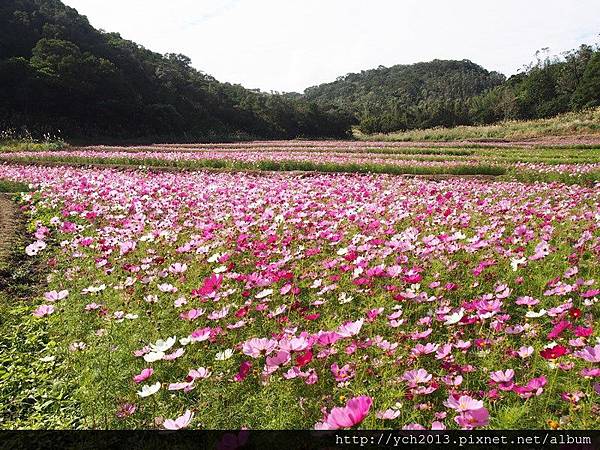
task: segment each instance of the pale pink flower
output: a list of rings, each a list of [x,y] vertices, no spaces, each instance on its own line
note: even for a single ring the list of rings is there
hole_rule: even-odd
[[[242,348],[243,353],[254,358],[258,358],[263,354],[269,354],[275,349],[277,345],[277,341],[272,339],[264,338],[253,338],[244,342]]]
[[[194,415],[190,410],[186,410],[185,413],[174,420],[168,419],[163,422],[163,428],[170,430],[177,430],[185,428],[189,425]]]
[[[410,386],[416,386],[417,384],[426,383],[432,379],[432,375],[428,373],[426,369],[418,369],[414,370],[408,371],[403,374],[402,378],[407,381]]]
[[[461,412],[480,409],[484,406],[482,401],[476,400],[471,397],[467,395],[464,395],[457,397],[451,394],[445,402],[444,400],[444,405],[459,412]]]
[[[581,350],[574,352],[574,356],[578,357],[592,363],[600,363],[600,343],[594,347],[588,346]]]
[[[35,309],[32,314],[34,316],[40,318],[46,316],[47,316],[53,313],[55,309],[53,305],[41,305]]]

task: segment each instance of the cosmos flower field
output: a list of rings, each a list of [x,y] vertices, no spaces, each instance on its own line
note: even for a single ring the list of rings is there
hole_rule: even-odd
[[[0,179],[31,184],[33,190],[18,197],[30,231],[24,253],[41,264],[47,276],[26,315],[53,337],[54,345],[38,357],[69,377],[82,428],[403,428],[407,429],[556,428],[597,429],[600,425],[600,335],[597,323],[600,293],[600,192],[597,185],[460,178],[439,179],[405,178],[389,174],[171,171],[165,172],[126,168],[20,165],[13,162],[0,165]]]

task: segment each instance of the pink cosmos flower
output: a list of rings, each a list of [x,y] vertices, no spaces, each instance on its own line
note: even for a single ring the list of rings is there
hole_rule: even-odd
[[[548,339],[552,340],[558,337],[564,331],[567,329],[571,328],[571,323],[566,320],[562,320],[556,324],[551,331],[547,334]]]
[[[534,306],[538,304],[540,300],[537,300],[529,296],[523,296],[517,298],[515,303],[518,305]]]
[[[25,250],[27,255],[30,256],[34,256],[38,254],[41,251],[46,248],[46,243],[43,241],[39,240],[27,246]]]
[[[186,393],[189,392],[195,388],[194,382],[193,381],[189,382],[187,381],[185,382],[171,383],[169,384],[167,389],[170,391],[177,391],[182,390]]]
[[[523,346],[517,351],[517,353],[520,357],[524,359],[532,355],[534,351],[534,348],[530,346],[527,347]]]
[[[543,376],[531,379],[525,386],[519,386],[515,385],[512,390],[522,398],[528,399],[533,396],[540,396],[544,391],[543,387],[547,384],[547,379]]]
[[[276,340],[265,338],[253,338],[249,340],[244,342],[242,348],[242,352],[247,355],[253,358],[258,358],[263,354],[268,355],[275,349],[278,344]]]
[[[429,354],[434,352],[439,348],[439,344],[428,343],[425,345],[421,344],[417,344],[411,351],[412,356],[419,356]]]
[[[223,275],[212,274],[203,281],[203,285],[199,289],[192,291],[192,296],[209,296],[215,293],[220,287],[222,283],[223,279]]]
[[[322,423],[320,422],[315,425],[315,429],[320,430],[334,430],[344,428],[349,428],[361,423],[368,414],[372,403],[372,398],[368,396],[360,396],[352,399],[347,402],[346,406],[342,407],[334,407]]]
[[[133,381],[138,384],[148,379],[153,373],[154,372],[152,368],[145,368],[139,373],[141,374],[136,375],[133,377]]]
[[[458,397],[454,395],[450,395],[446,401],[444,401],[444,405],[459,412],[462,412],[476,410],[483,408],[484,406],[482,401],[473,399],[473,398],[467,395],[463,395]]]
[[[249,361],[243,361],[240,365],[239,371],[238,372],[234,377],[234,381],[239,382],[243,381],[248,375],[250,372],[252,365],[253,364]]]
[[[202,367],[197,368],[199,369],[192,369],[189,371],[186,380],[191,381],[198,379],[204,379],[209,378],[212,373],[209,369]]]
[[[124,419],[134,414],[137,409],[137,405],[130,403],[124,403],[120,405],[116,413],[117,418],[122,419]]]
[[[41,305],[33,311],[32,315],[39,318],[52,314],[55,310],[53,305]]]
[[[464,412],[456,417],[455,418],[456,423],[464,429],[474,429],[472,428],[487,426],[489,423],[489,413],[487,409],[483,407],[478,409],[464,411]]]
[[[493,382],[497,383],[498,387],[502,390],[507,390],[505,391],[511,390],[514,384],[513,380],[515,373],[513,369],[508,369],[504,371],[497,371],[490,373],[490,377]]]
[[[396,418],[400,415],[401,411],[399,410],[392,409],[388,409],[384,411],[378,411],[375,416],[379,419],[386,420],[392,420]]]
[[[426,369],[418,369],[416,370],[407,371],[403,374],[402,378],[408,382],[409,386],[416,386],[417,384],[426,383],[432,379],[432,375],[428,373]]]
[[[172,352],[163,356],[162,359],[167,361],[171,361],[176,359],[183,355],[186,351],[182,348],[179,348]]]
[[[337,333],[339,335],[342,337],[350,337],[358,334],[363,326],[364,320],[362,318],[354,322],[350,321],[345,323],[338,328]]]
[[[333,363],[330,368],[332,373],[334,377],[337,382],[344,382],[349,380],[353,378],[355,374],[355,371],[351,365],[347,364],[340,368],[337,363]]]
[[[272,367],[276,368],[290,361],[290,353],[284,350],[280,350],[273,356],[267,356],[266,363],[267,367]]]
[[[44,294],[44,298],[48,301],[53,302],[58,301],[64,299],[68,296],[69,292],[66,290],[62,290],[58,292],[54,290],[53,291],[47,292]]]
[[[600,377],[600,368],[585,368],[580,371],[580,375],[583,377],[590,377],[588,378]]]
[[[600,363],[600,343],[594,347],[588,346],[581,350],[574,352],[574,356],[576,356],[589,362],[594,363]]]
[[[206,328],[201,328],[196,330],[191,333],[190,338],[193,342],[201,342],[209,339],[211,334],[211,328],[209,327],[204,327]]]
[[[194,415],[190,410],[186,410],[185,413],[174,420],[168,419],[163,422],[163,428],[170,430],[177,430],[185,428],[189,425]]]

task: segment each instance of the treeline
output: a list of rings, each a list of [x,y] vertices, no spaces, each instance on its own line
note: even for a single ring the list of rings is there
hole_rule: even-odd
[[[212,77],[192,68],[190,58],[177,54],[160,55],[122,38],[116,33],[107,33],[94,29],[86,18],[58,0],[2,0],[0,7],[0,129],[26,129],[37,134],[58,134],[67,138],[102,138],[125,139],[148,138],[158,140],[202,140],[254,138],[341,137],[347,136],[353,118],[349,114],[320,106],[300,96],[285,96],[246,89],[242,86],[219,82]]]
[[[600,49],[596,46],[585,45],[558,58],[540,57],[522,72],[507,79],[497,72],[489,72],[468,60],[458,61],[445,61],[435,60],[431,62],[380,68],[343,76],[334,82],[306,89],[306,98],[330,110],[352,115],[363,133],[388,132],[463,125],[489,124],[508,119],[538,119],[600,105]]]

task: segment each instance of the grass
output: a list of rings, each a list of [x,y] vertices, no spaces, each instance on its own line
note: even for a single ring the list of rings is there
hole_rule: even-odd
[[[435,128],[385,134],[376,134],[366,135],[355,132],[355,137],[361,140],[402,141],[456,141],[472,139],[479,140],[492,140],[505,139],[509,140],[539,138],[550,136],[569,136],[585,134],[600,135],[600,108],[596,108],[578,112],[571,112],[551,118],[525,121],[505,121],[497,124],[477,126],[460,126],[452,128]]]
[[[11,193],[26,192],[30,190],[29,185],[25,183],[6,180],[0,180],[0,193]]]
[[[2,158],[5,162],[18,164],[92,166],[122,168],[149,168],[155,170],[207,170],[267,172],[278,171],[294,171],[324,173],[375,173],[399,175],[411,175],[494,176],[501,176],[501,179],[529,182],[562,182],[566,184],[592,185],[600,180],[600,171],[594,171],[584,174],[572,175],[568,173],[524,171],[509,167],[511,162],[541,162],[540,158],[532,157],[528,158],[512,156],[503,159],[482,159],[481,163],[430,167],[415,165],[376,164],[362,163],[319,163],[308,161],[261,161],[252,163],[217,159],[172,161],[159,159],[113,158],[94,158],[59,156],[45,156],[33,160],[24,158]],[[542,161],[548,164],[579,163],[583,161],[576,159],[547,159]],[[433,159],[427,156],[424,160]]]
[[[0,400],[0,429],[53,429],[76,428],[78,423],[78,406],[73,399],[73,381],[74,374],[60,358],[46,358],[54,353],[59,344],[54,337],[51,329],[46,322],[36,320],[31,315],[32,301],[39,292],[43,277],[42,262],[26,257],[24,250],[27,236],[26,223],[22,220],[10,234],[4,229],[2,239],[11,239],[11,251],[7,254],[0,254]]]
[[[212,169],[239,171],[299,171],[333,173],[339,172],[350,173],[374,173],[424,175],[502,175],[508,172],[505,168],[488,164],[468,164],[445,167],[431,167],[412,165],[372,164],[366,163],[321,163],[309,161],[272,161],[266,160],[251,163],[247,162],[218,159],[183,160],[175,161],[153,158],[142,159],[117,157],[113,158],[93,158],[64,156],[44,156],[33,160],[19,157],[3,158],[4,162],[20,164],[54,164],[137,167],[145,167],[167,169],[191,170]]]
[[[63,149],[69,146],[63,140],[57,140],[37,141],[30,139],[9,139],[1,140],[0,138],[0,153],[6,153],[24,151],[54,151]]]

